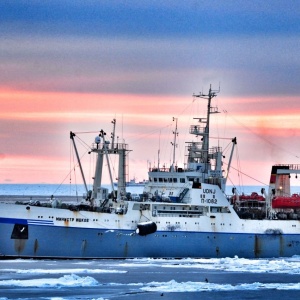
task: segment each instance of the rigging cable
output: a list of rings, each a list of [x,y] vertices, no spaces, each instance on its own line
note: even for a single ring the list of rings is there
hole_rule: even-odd
[[[266,138],[258,134],[247,126],[240,121],[235,118],[231,115],[229,113],[227,110],[223,110],[224,113],[229,115],[229,117],[230,117],[237,123],[259,138],[270,145],[281,150],[282,151],[287,153],[297,158],[300,158],[299,156],[292,152],[272,142]]]
[[[72,146],[72,142],[70,140],[70,170],[69,172],[61,182],[56,189],[53,194],[54,196],[56,193],[64,182],[65,182],[68,177],[69,177],[70,189],[70,196],[71,194],[71,186],[72,182],[71,175],[74,170],[75,183],[76,191],[77,202],[79,200],[78,197],[77,183],[76,176],[76,170],[75,168],[79,166],[78,162],[75,163],[74,153],[75,152],[71,150],[73,149],[74,150]],[[80,158],[80,161],[88,152],[88,150],[86,150]],[[73,167],[72,164],[72,159],[73,161]]]
[[[232,166],[229,168],[233,169],[239,173],[240,173],[245,176],[263,185],[268,186],[268,184],[264,183],[249,175],[241,171],[236,168],[235,168]],[[223,162],[225,165],[229,165],[227,163]],[[231,179],[230,181],[232,182]]]

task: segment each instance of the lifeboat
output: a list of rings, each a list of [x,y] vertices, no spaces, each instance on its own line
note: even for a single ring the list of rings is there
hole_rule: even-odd
[[[251,195],[244,195],[244,194],[239,196],[239,201],[265,201],[265,198],[257,193],[256,192],[252,192]],[[236,196],[233,196],[232,199],[234,203],[236,200]]]
[[[265,201],[265,198],[257,193],[256,192],[252,192],[251,195],[242,195],[238,198],[240,198],[240,201],[253,201],[251,200],[260,201]]]
[[[300,195],[296,194],[293,194],[289,197],[281,196],[277,196],[273,198],[272,203],[272,208],[278,208],[285,209],[283,208],[295,209],[300,208]]]

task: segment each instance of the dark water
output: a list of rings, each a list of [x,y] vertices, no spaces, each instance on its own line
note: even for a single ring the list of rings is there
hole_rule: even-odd
[[[169,259],[96,260],[4,260],[0,261],[0,299],[99,299],[190,299],[282,299],[300,299],[300,256],[292,258],[251,260],[238,258],[212,259],[183,259],[179,260]]]

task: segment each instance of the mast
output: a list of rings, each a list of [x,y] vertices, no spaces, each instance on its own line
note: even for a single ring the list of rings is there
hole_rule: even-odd
[[[210,115],[214,113],[219,113],[217,107],[211,107],[211,100],[218,95],[216,94],[219,93],[219,90],[212,90],[211,85],[210,86],[208,94],[205,94],[201,93],[198,95],[194,95],[194,97],[205,99],[208,101],[207,108],[207,114],[206,125],[204,129],[203,140],[202,147],[204,158],[205,163],[209,163],[209,158],[208,154],[209,148],[209,133],[210,119]]]
[[[103,146],[105,153],[107,161],[107,162],[109,173],[111,184],[112,191],[114,199],[116,199],[116,197],[114,187],[110,165],[108,154],[108,145],[109,141],[108,144],[105,140],[105,137],[106,133],[102,130],[101,129],[99,136],[102,137],[103,141]]]
[[[99,135],[95,137],[96,151],[92,149],[92,151],[96,152],[97,154],[97,158],[95,172],[93,187],[93,198],[97,198],[98,196],[98,188],[102,187],[101,186],[102,180],[103,159],[103,153],[100,149],[99,151],[99,147],[101,140],[100,136]]]
[[[115,146],[111,147],[110,142],[105,139],[106,133],[101,129],[99,135],[95,139],[95,143],[91,151],[97,153],[97,160],[94,181],[94,188],[93,186],[94,193],[94,197],[97,197],[97,192],[101,186],[104,156],[106,157],[109,174],[109,176],[113,197],[120,199],[126,194],[126,177],[127,157],[127,153],[132,150],[127,150],[127,144],[124,143],[114,142],[115,130],[115,126],[116,122],[114,118],[113,123],[114,128],[111,136],[113,145]],[[119,161],[118,179],[118,184],[117,191],[114,187],[112,172],[109,159],[109,155],[119,155]]]
[[[112,131],[111,135],[112,140],[111,149],[114,149],[115,132],[116,126],[116,119],[114,118],[111,122],[113,125],[113,133]]]
[[[159,140],[158,155],[158,171],[160,167],[160,144],[161,130],[159,136]]]
[[[178,135],[177,124],[178,118],[174,118],[173,116],[173,121],[175,121],[175,131],[173,131],[174,139],[174,141],[170,143],[173,145],[173,160],[172,165],[174,168],[175,164],[175,151],[177,146],[176,141]]]
[[[211,85],[207,94],[201,93],[197,95],[194,94],[193,97],[205,99],[207,102],[207,112],[206,117],[199,117],[195,118],[199,123],[190,126],[189,133],[195,136],[197,138],[186,143],[187,163],[187,169],[195,172],[194,181],[201,183],[202,182],[217,185],[224,191],[225,187],[225,179],[223,175],[222,165],[222,149],[219,145],[210,147],[209,138],[210,140],[210,115],[219,112],[217,107],[212,107],[212,99],[217,96],[220,90],[212,90]]]

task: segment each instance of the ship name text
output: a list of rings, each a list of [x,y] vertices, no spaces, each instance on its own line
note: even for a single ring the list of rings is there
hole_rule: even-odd
[[[56,217],[56,221],[72,222],[74,221],[77,222],[89,222],[89,219],[85,218],[70,218],[60,217]]]
[[[212,204],[217,204],[217,199],[215,199],[216,190],[214,189],[203,189],[203,194],[200,194],[201,202],[201,203]]]

